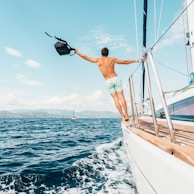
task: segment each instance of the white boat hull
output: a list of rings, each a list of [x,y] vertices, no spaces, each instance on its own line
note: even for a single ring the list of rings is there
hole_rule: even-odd
[[[150,194],[154,193],[163,194],[194,194],[194,167],[184,162],[179,159],[148,142],[142,138],[135,134],[122,123],[123,136],[123,140],[125,145],[132,170],[134,176],[138,191],[138,193],[143,194]]]

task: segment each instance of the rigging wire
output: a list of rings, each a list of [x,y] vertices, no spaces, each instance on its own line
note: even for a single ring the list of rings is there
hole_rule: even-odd
[[[156,35],[156,0],[154,0],[154,41],[156,41],[157,40]]]
[[[138,70],[139,69],[142,62],[138,62],[140,63],[138,65],[132,73],[131,76],[133,76]]]
[[[187,71],[186,69],[187,72],[188,82],[189,84],[189,69],[188,56],[187,47],[186,49],[187,46],[186,39],[185,24],[185,17],[184,16],[186,15],[183,15],[182,19],[183,23],[182,21],[183,26],[184,36],[184,41],[185,45],[184,43],[185,53],[186,67]],[[180,0],[180,4],[181,2],[181,0]],[[188,29],[188,26],[187,27]]]
[[[171,24],[164,32],[158,39],[150,48],[152,50],[156,45],[164,36],[171,28],[183,14],[194,1],[194,0],[192,0],[182,11],[175,19]]]
[[[139,42],[138,39],[138,35],[137,22],[137,17],[136,4],[136,0],[134,0],[134,12],[135,22],[135,26],[136,40],[136,48],[137,52],[136,50],[137,54],[137,58],[139,55],[138,42]]]
[[[157,60],[157,64],[158,64],[168,69],[169,70],[170,70],[177,73],[186,77],[189,76],[185,73],[181,73],[183,72],[177,71],[177,70],[166,65]]]
[[[136,48],[137,52],[136,50],[137,56],[138,58],[139,56],[139,45],[138,47],[139,43],[138,45],[139,41],[138,38],[138,34],[137,19],[137,7],[136,2],[138,1],[134,0],[134,12],[135,22],[135,26],[136,40]],[[131,76],[133,77],[136,71],[137,71],[141,64],[141,62],[140,62],[136,69],[134,71]],[[141,85],[140,83],[140,92],[142,90]]]
[[[159,34],[160,27],[162,15],[163,9],[163,0],[162,0],[160,8],[160,13],[159,18],[158,22],[159,20],[158,25],[158,29],[156,37],[158,38]]]

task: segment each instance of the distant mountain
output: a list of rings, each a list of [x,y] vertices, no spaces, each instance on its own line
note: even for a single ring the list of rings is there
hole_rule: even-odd
[[[0,118],[71,118],[73,113],[73,111],[69,110],[50,109],[49,109],[42,109],[38,110],[16,110],[4,111],[0,111]],[[75,112],[75,116],[78,118],[119,118],[119,114],[109,111],[97,111],[87,110],[85,111]]]

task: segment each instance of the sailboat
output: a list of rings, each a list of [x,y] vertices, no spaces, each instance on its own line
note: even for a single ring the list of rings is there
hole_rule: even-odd
[[[194,0],[187,0],[187,4],[180,14],[187,13],[188,17],[189,31],[189,42],[192,65],[193,63],[189,84],[173,93],[171,97],[167,98],[166,93],[163,88],[157,68],[156,62],[154,56],[153,49],[160,40],[159,38],[151,48],[146,48],[146,32],[147,8],[148,0],[144,0],[144,4],[143,17],[144,21],[143,26],[143,52],[144,59],[142,63],[142,95],[141,102],[139,104],[135,90],[134,76],[132,74],[129,78],[129,86],[131,114],[129,123],[122,121],[123,140],[139,194],[152,194],[156,193],[163,194],[190,194],[194,193]],[[157,88],[157,92],[161,100],[161,105],[156,106],[152,86],[153,74]],[[147,93],[149,102],[145,101],[144,91],[147,86]],[[146,111],[146,102],[149,106],[149,111]],[[176,23],[179,16],[174,21],[172,25]],[[152,76],[150,76],[150,68],[152,71]],[[170,26],[164,34],[172,27]]]
[[[73,110],[72,119],[73,120],[77,119],[76,115],[75,114],[75,110]]]

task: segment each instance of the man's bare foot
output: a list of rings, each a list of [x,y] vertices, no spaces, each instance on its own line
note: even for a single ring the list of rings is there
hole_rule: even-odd
[[[125,121],[125,117],[122,117],[122,121]]]
[[[125,116],[125,121],[129,121],[129,116]]]

